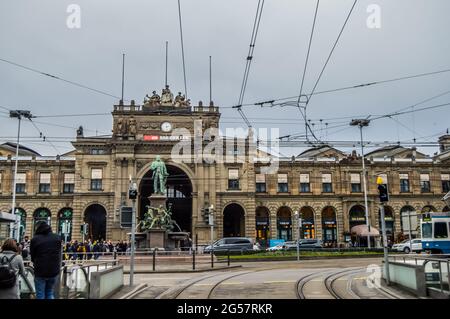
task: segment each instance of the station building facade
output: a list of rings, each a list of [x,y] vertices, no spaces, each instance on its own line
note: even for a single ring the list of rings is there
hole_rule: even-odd
[[[16,212],[21,215],[21,235],[33,236],[33,225],[40,220],[47,220],[59,234],[64,221],[70,221],[71,232],[67,238],[82,240],[81,225],[88,223],[88,238],[95,239],[126,240],[130,229],[120,226],[120,207],[132,205],[127,195],[131,177],[138,185],[137,216],[142,219],[153,190],[151,163],[159,154],[168,168],[167,192],[168,202],[172,204],[173,217],[181,231],[189,231],[199,244],[210,243],[210,229],[202,208],[212,207],[214,216],[214,238],[236,236],[250,237],[266,245],[270,239],[294,240],[298,228],[302,238],[318,238],[329,244],[341,244],[350,239],[352,227],[365,223],[365,212],[360,155],[345,153],[323,143],[291,158],[278,158],[251,147],[253,137],[227,140],[232,151],[223,150],[223,155],[236,159],[229,161],[210,161],[206,158],[195,159],[196,155],[213,142],[224,142],[226,138],[210,135],[197,143],[191,143],[196,134],[219,127],[220,109],[212,103],[204,107],[200,101],[197,106],[151,103],[137,105],[132,101],[130,105],[114,105],[112,135],[107,137],[86,137],[81,126],[73,143],[74,151],[57,157],[43,156],[21,145],[18,166]],[[379,229],[380,222],[376,178],[381,175],[388,184],[390,200],[386,208],[386,224],[391,242],[401,239],[407,227],[403,212],[415,212],[411,227],[415,233],[420,213],[428,211],[448,211],[449,207],[440,199],[450,190],[450,134],[439,138],[440,150],[433,158],[423,154],[412,148],[405,148],[397,145],[381,148],[366,154],[369,218],[372,226]],[[15,144],[7,143],[0,146],[0,211],[7,212],[11,210],[15,148]],[[260,158],[264,157],[272,163],[276,158],[278,170],[269,173],[264,169],[268,164]],[[1,237],[8,236],[8,225],[2,225]],[[174,156],[174,146],[183,149],[177,153],[184,161]]]

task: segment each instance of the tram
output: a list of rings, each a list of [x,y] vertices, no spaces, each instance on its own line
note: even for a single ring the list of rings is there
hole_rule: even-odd
[[[432,213],[428,213],[423,215],[420,222],[421,227],[422,243],[422,251],[434,254],[450,254],[450,239],[449,235],[450,231],[450,212],[434,212]]]

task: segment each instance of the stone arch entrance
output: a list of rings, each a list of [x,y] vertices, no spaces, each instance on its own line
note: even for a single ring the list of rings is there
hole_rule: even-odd
[[[107,213],[105,208],[99,204],[91,204],[85,209],[84,218],[84,222],[88,223],[88,237],[92,240],[106,240],[106,217]]]
[[[292,212],[290,208],[286,206],[283,206],[278,209],[277,214],[277,239],[281,239],[287,241],[293,240],[292,239]]]
[[[182,169],[174,165],[166,164],[167,171],[169,175],[166,184],[166,189],[167,203],[172,205],[172,219],[176,222],[180,229],[175,226],[174,231],[179,231],[190,232],[192,235],[192,196],[193,186],[189,177]],[[141,182],[139,188],[139,196],[140,196],[138,204],[139,219],[142,219],[147,211],[147,207],[150,203],[149,197],[154,193],[153,184],[152,171],[148,170],[141,179]]]
[[[58,212],[58,220],[57,224],[58,234],[59,235],[64,239],[66,238],[65,234],[63,232],[64,224],[68,225],[66,226],[68,231],[67,236],[67,241],[70,241],[72,238],[72,227],[73,225],[72,220],[73,216],[73,212],[72,208],[68,207],[65,207]]]
[[[329,244],[333,244],[337,242],[337,231],[336,212],[335,208],[331,206],[328,206],[322,209],[322,239],[324,243]]]
[[[51,225],[51,213],[49,209],[47,208],[42,207],[37,209],[36,209],[33,214],[33,233],[34,233],[36,226],[37,223],[41,221],[43,221],[47,223],[49,225]]]
[[[315,237],[315,229],[314,216],[314,212],[312,208],[308,206],[307,206],[300,208],[300,213],[302,220],[302,225],[301,229],[302,231],[301,238],[306,239],[316,238]]]
[[[236,203],[228,204],[223,211],[223,237],[241,237],[245,236],[245,212],[242,206]]]
[[[256,208],[255,216],[256,228],[256,239],[259,244],[263,247],[267,247],[269,243],[270,235],[270,213],[268,208],[263,206],[260,206]]]

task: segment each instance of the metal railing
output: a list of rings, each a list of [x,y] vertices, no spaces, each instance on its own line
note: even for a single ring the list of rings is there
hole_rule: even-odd
[[[425,256],[416,254],[412,255],[389,255],[389,262],[403,263],[407,264],[411,264],[423,267],[425,275],[425,280],[427,287],[436,288],[442,293],[450,293],[450,255],[446,254],[430,255]]]

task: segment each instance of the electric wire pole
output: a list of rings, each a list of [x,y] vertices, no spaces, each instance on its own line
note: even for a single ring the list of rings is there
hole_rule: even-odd
[[[371,248],[370,235],[370,223],[368,209],[367,191],[366,174],[365,161],[364,148],[363,139],[362,128],[368,126],[370,122],[370,120],[366,119],[355,119],[351,121],[350,125],[353,126],[359,126],[360,131],[361,145],[361,150],[363,174],[363,185],[364,193],[365,211],[366,223],[368,230],[367,240],[369,249]]]
[[[16,207],[16,195],[17,175],[18,163],[19,149],[20,137],[21,121],[22,117],[24,118],[31,119],[32,115],[30,111],[24,110],[12,110],[9,117],[18,119],[18,128],[16,148],[15,164],[13,180],[13,188],[12,205],[11,212],[15,217],[14,227],[10,223],[10,238],[14,237],[18,243],[20,239],[20,216],[17,216],[15,211]]]

